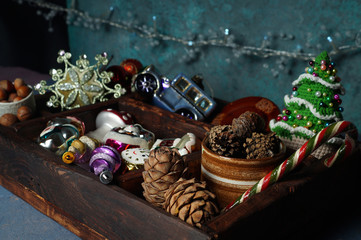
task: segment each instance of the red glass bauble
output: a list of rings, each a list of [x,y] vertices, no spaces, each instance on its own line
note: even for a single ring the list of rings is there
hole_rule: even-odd
[[[126,72],[132,76],[138,73],[143,67],[139,60],[133,59],[127,59],[122,62],[121,62],[120,66],[122,66]]]
[[[114,66],[110,66],[106,71],[114,73],[113,74],[113,78],[112,76],[111,81],[108,85],[111,87],[114,87],[114,85],[119,83],[122,87],[126,89],[127,93],[131,91],[131,78],[123,68],[123,67],[116,65],[112,65]]]

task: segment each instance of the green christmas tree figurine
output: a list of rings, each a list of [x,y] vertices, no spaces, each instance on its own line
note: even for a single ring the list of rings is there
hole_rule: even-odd
[[[296,150],[300,147],[310,138],[333,122],[339,121],[343,119],[342,114],[343,108],[340,106],[342,102],[339,95],[343,95],[345,91],[340,83],[341,79],[336,76],[337,71],[334,63],[330,59],[326,51],[324,51],[313,61],[309,62],[310,67],[306,67],[306,73],[300,75],[297,80],[293,81],[293,91],[291,96],[286,95],[284,98],[286,108],[282,112],[277,118],[270,121],[270,129],[278,135],[289,148]],[[333,150],[332,146],[328,146],[329,150],[325,145],[323,150],[316,151],[315,156],[320,158],[325,154]],[[331,139],[327,145],[335,144],[336,139]]]

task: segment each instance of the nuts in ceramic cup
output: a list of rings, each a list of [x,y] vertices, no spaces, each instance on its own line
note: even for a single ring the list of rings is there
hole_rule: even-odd
[[[0,101],[5,100],[9,99],[8,98],[8,94],[4,88],[0,87]]]
[[[17,94],[15,93],[10,93],[8,97],[8,102],[13,102],[14,100],[17,96]]]
[[[3,115],[0,118],[0,124],[4,126],[10,126],[17,122],[18,120],[17,116],[13,114],[9,113],[7,113]]]
[[[17,111],[17,117],[19,120],[20,121],[24,121],[30,119],[32,116],[32,111],[30,107],[26,106],[21,106]]]
[[[22,80],[24,79],[18,78],[15,79],[13,85],[14,83],[15,90],[18,90],[21,86],[25,85],[24,81]]]
[[[12,82],[8,80],[1,80],[0,83],[0,87],[5,89],[8,93],[16,91],[15,90],[15,88]]]
[[[16,78],[13,83],[8,80],[0,80],[0,103],[3,105],[0,105],[1,109],[0,120],[0,124],[6,126],[10,126],[15,123],[19,121],[23,121],[28,119],[32,117],[33,113],[33,107],[32,98],[28,98],[26,101],[19,103],[12,104],[12,103],[20,101],[28,97],[32,92],[32,88],[25,84],[22,78]]]
[[[20,86],[16,92],[18,96],[24,98],[30,94],[31,90],[27,85],[22,85],[24,86]]]

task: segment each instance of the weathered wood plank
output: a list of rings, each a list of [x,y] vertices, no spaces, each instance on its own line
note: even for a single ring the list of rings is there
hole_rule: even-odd
[[[314,218],[326,219],[330,217],[335,208],[343,208],[346,202],[352,203],[353,201],[346,200],[354,198],[354,189],[353,183],[358,182],[358,173],[361,168],[360,156],[361,152],[359,149],[348,159],[335,165],[331,168],[328,168],[323,165],[323,161],[312,158],[307,159],[291,174],[286,177],[263,192],[255,195],[247,201],[220,215],[212,221],[210,221],[206,226],[217,232],[222,239],[232,239],[233,236],[238,235],[248,239],[258,239],[266,237],[273,239],[287,239],[287,236],[291,236],[293,232],[299,231],[302,227],[311,228],[308,224]]]
[[[272,231],[272,238],[282,238],[293,232],[311,219],[328,211],[330,207],[345,204],[345,198],[351,197],[352,187],[348,183],[356,181],[360,168],[359,151],[344,163],[340,163],[329,169],[322,166],[322,162],[311,158],[305,161],[291,174],[265,191],[254,196],[246,202],[212,219],[200,230],[193,227],[170,215],[163,210],[152,206],[143,199],[141,184],[142,180],[141,169],[122,175],[115,175],[116,185],[102,185],[95,175],[76,165],[66,165],[54,154],[40,147],[35,140],[49,119],[71,115],[84,120],[88,131],[95,129],[95,116],[102,110],[108,108],[127,111],[133,115],[137,123],[154,132],[157,138],[180,137],[189,131],[197,136],[197,151],[185,157],[191,176],[200,177],[200,142],[212,126],[207,123],[193,121],[126,96],[116,99],[64,112],[49,111],[42,109],[38,114],[38,118],[17,124],[12,128],[0,127],[0,184],[28,202],[41,212],[52,218],[82,238],[87,239],[107,238],[112,239],[206,239],[216,238],[227,239],[238,235],[251,239],[269,236]],[[345,191],[345,195],[339,194],[335,195],[333,191]]]
[[[47,202],[51,203],[63,212],[69,214],[68,219],[75,219],[101,235],[111,239],[152,239],[156,238],[181,239],[187,238],[198,239],[209,239],[208,235],[159,209],[150,206],[147,202],[116,186],[106,186],[87,174],[80,174],[76,171],[72,171],[73,167],[57,163],[53,153],[44,150],[35,143],[25,139],[5,128],[0,127],[0,151],[2,155],[0,159],[2,179],[11,178],[25,188],[18,191],[29,189],[43,198]],[[160,227],[165,230],[159,232]]]

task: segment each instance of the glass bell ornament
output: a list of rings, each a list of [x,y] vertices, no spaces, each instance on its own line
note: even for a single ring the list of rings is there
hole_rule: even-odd
[[[176,138],[172,139],[173,138],[167,139],[157,139],[151,148],[151,150],[164,146],[172,148],[176,148],[181,156],[191,153],[195,148],[196,140],[196,136],[192,133],[188,133],[186,134],[180,138]]]
[[[128,169],[130,171],[142,168],[144,166],[145,160],[149,158],[150,149],[136,148],[129,148],[127,149],[126,149],[121,152],[121,156]]]
[[[133,123],[133,120],[132,115],[124,111],[118,111],[111,109],[107,109],[102,111],[97,115],[96,120],[96,130],[87,133],[87,136],[96,139],[100,142],[101,142],[106,134],[111,130],[116,127],[124,127],[128,125]]]
[[[109,184],[113,179],[113,175],[119,168],[121,164],[121,158],[118,152],[113,148],[109,146],[104,145],[99,147],[98,147],[92,152],[91,157],[89,163],[90,170],[96,175],[99,176],[100,181],[104,184]]]
[[[110,131],[104,136],[103,141],[105,144],[113,147],[117,149],[119,153],[128,148],[139,148],[150,149],[153,143],[154,143],[155,137],[153,133],[145,129],[139,124],[132,125],[128,125],[123,127],[114,128]]]
[[[39,145],[53,152],[58,155],[62,155],[68,148],[73,140],[78,138],[84,135],[85,130],[85,126],[83,122],[78,119],[74,117],[69,116],[64,118],[56,118],[51,120],[47,123],[47,127],[40,133],[38,140]]]

